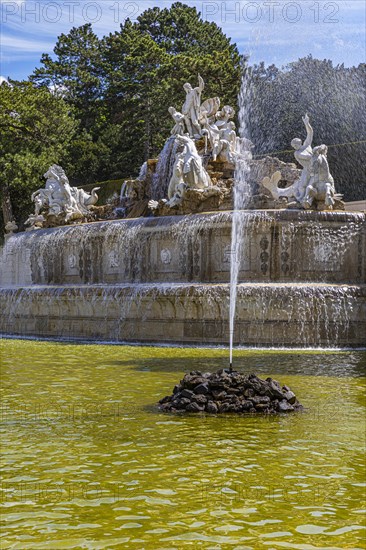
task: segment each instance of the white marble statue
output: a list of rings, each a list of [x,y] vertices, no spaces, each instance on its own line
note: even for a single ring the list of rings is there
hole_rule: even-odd
[[[206,113],[204,113],[201,119],[201,123],[203,127],[202,134],[205,138],[206,142],[205,151],[207,154],[207,147],[209,142],[211,149],[213,153],[213,160],[216,160],[215,152],[218,148],[219,143],[220,139],[220,131],[216,124],[210,120]]]
[[[32,227],[41,227],[48,217],[54,216],[63,218],[63,222],[84,218],[91,206],[95,205],[98,199],[96,192],[100,187],[97,187],[92,190],[92,194],[87,193],[82,189],[70,186],[69,181],[62,167],[53,164],[44,175],[46,182],[45,188],[39,189],[32,194],[32,199],[35,204],[35,213],[29,217],[26,223]]]
[[[181,149],[177,152],[173,168],[173,172],[168,187],[168,200],[163,201],[169,206],[174,206],[181,203],[188,188],[189,189],[204,190],[212,186],[210,177],[203,165],[202,159],[197,150],[194,140],[187,135],[177,135],[176,140],[181,144]],[[158,202],[153,200],[149,202],[149,207],[153,209],[157,208]]]
[[[199,74],[198,78],[199,84],[197,88],[193,88],[190,83],[186,83],[183,87],[186,93],[186,98],[181,111],[184,116],[185,124],[190,137],[200,137],[201,133],[201,127],[199,121],[200,117],[201,97],[202,92],[204,89],[204,82],[201,76]]]
[[[271,177],[265,177],[261,182],[264,187],[269,190],[274,199],[277,200],[280,198],[280,194],[278,193],[282,190],[278,187],[279,180],[280,181],[282,176],[280,171],[276,171]]]
[[[234,122],[229,119],[236,113],[231,107],[225,106],[223,111],[215,112],[215,118],[209,118],[208,113],[203,113],[200,121],[203,127],[202,133],[208,140],[210,144],[212,152],[212,157],[214,161],[219,160],[223,162],[235,163],[237,159],[241,157],[241,142],[236,133],[236,127]]]
[[[89,209],[90,206],[94,206],[97,203],[98,199],[97,191],[101,188],[99,187],[93,187],[91,194],[87,193],[81,188],[71,187],[71,191],[73,195],[76,199],[77,204],[82,207],[83,207],[84,211]]]
[[[184,167],[184,153],[178,153],[176,157],[173,169],[173,173],[169,183],[168,190],[168,199],[170,200],[177,193],[178,187],[180,195],[183,189],[182,184],[185,184],[184,179],[183,167]]]
[[[334,179],[330,173],[329,166],[327,159],[327,146],[323,144],[314,148],[313,153],[310,170],[310,178],[305,191],[305,196],[303,202],[303,206],[308,210],[313,204],[314,199],[325,202],[325,208],[328,210],[332,210],[336,199],[341,197],[335,193]]]
[[[215,160],[219,156],[221,160],[226,162],[235,163],[238,154],[238,138],[236,134],[235,127],[235,123],[231,121],[224,126],[219,131],[219,140],[214,150],[213,148],[213,159]]]
[[[177,136],[177,140],[183,145],[183,151],[182,155],[183,159],[183,175],[184,181],[189,187],[197,189],[203,189],[211,185],[211,181],[209,176],[203,165],[201,156],[198,154],[194,140],[187,136]]]
[[[297,203],[306,209],[311,208],[315,199],[317,201],[324,201],[326,209],[332,210],[336,198],[340,200],[341,196],[335,193],[334,180],[330,173],[327,158],[327,148],[324,144],[312,149],[313,131],[308,115],[307,114],[302,118],[308,135],[303,143],[299,138],[292,139],[291,145],[295,150],[295,158],[300,163],[303,168],[299,179],[295,181],[292,185],[286,188],[279,188],[278,183],[281,178],[280,171],[273,174],[271,178],[264,178],[262,182],[263,186],[268,189],[276,200],[282,197],[289,199],[295,199]]]
[[[32,198],[36,203],[36,214],[47,207],[47,215],[51,215],[58,216],[64,213],[66,222],[83,216],[81,209],[79,209],[76,199],[73,195],[68,179],[62,167],[53,164],[44,175],[46,179],[45,189],[40,189],[33,193]]]
[[[220,106],[220,98],[216,97],[207,99],[203,102],[200,108],[200,115],[199,122],[202,128],[201,135],[204,136],[206,144],[205,149],[206,154],[207,152],[209,142],[210,144],[211,150],[214,150],[217,146],[219,139],[219,130],[215,122],[215,117],[218,110]]]
[[[243,147],[244,141],[237,136],[234,121],[235,111],[230,105],[224,105],[220,110],[220,97],[211,97],[201,102],[203,92],[205,85],[204,80],[198,74],[198,86],[194,89],[189,83],[183,84],[186,95],[185,101],[180,112],[171,106],[168,110],[175,123],[170,135],[160,155],[153,181],[164,181],[164,187],[169,177],[167,199],[153,200],[149,201],[149,208],[154,209],[159,208],[162,203],[172,206],[179,204],[184,197],[187,190],[192,189],[202,191],[206,194],[211,192],[218,193],[213,188],[210,177],[203,164],[203,159],[211,158],[224,163],[235,164],[238,160],[251,158],[250,148]],[[170,169],[163,172],[168,177],[160,177],[162,161]],[[150,195],[154,197],[158,196],[154,187]],[[201,137],[206,141],[203,145]],[[176,147],[179,142],[180,148]]]
[[[207,154],[209,143],[214,162],[219,156],[221,161],[234,163],[240,154],[240,139],[236,136],[235,125],[232,121],[235,115],[235,111],[230,105],[225,105],[220,110],[220,97],[209,98],[201,103],[201,97],[205,85],[202,77],[198,74],[199,86],[194,88],[188,83],[184,84],[184,89],[186,93],[186,98],[183,106],[181,112],[177,111],[174,107],[169,107],[168,111],[171,115],[175,123],[173,128],[171,134],[175,136],[183,136],[188,134],[190,138],[198,139],[201,137],[205,137],[205,154]]]
[[[184,135],[185,133],[185,116],[174,108],[175,107],[169,107],[168,111],[171,115],[175,123],[175,125],[171,131],[171,135]]]
[[[230,120],[234,118],[235,114],[235,110],[230,106],[228,105],[224,105],[221,111],[218,111],[216,115],[216,123],[219,128],[227,127],[228,124]]]
[[[295,183],[294,196],[298,202],[302,202],[305,196],[306,188],[308,184],[310,176],[310,165],[311,165],[313,150],[312,152],[313,129],[310,123],[308,113],[302,118],[307,132],[307,137],[303,143],[300,138],[296,138],[291,141],[291,145],[295,150],[294,157],[303,168],[300,178]],[[282,195],[286,197],[290,195]]]
[[[208,121],[210,124],[215,123],[216,116],[219,110],[220,106],[220,97],[213,97],[215,98],[210,98],[204,101],[200,107],[200,116],[199,120]]]
[[[13,235],[18,229],[18,226],[14,220],[7,222],[5,226],[5,233],[9,236]]]

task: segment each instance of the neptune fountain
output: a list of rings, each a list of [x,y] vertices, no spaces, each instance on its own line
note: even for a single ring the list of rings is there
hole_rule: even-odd
[[[158,159],[150,159],[142,166],[138,178],[123,183],[119,207],[109,210],[97,204],[97,187],[90,195],[70,185],[62,167],[54,165],[46,172],[46,187],[34,192],[35,211],[27,221],[29,228],[16,234],[17,224],[8,224],[0,271],[0,330],[1,334],[101,341],[200,344],[221,344],[280,347],[358,347],[366,344],[366,223],[364,214],[346,212],[328,164],[326,144],[313,147],[313,132],[309,115],[303,117],[307,138],[291,141],[299,166],[270,157],[254,159],[254,145],[248,139],[242,126],[238,136],[234,122],[235,110],[215,97],[202,100],[206,83],[198,76],[198,86],[183,85],[186,96],[182,109],[168,108],[174,125]]]

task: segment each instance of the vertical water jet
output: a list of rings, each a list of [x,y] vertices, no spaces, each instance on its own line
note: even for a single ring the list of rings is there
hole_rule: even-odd
[[[250,135],[249,120],[248,114],[250,107],[250,76],[247,66],[244,66],[241,88],[239,96],[239,117],[240,153],[236,158],[233,194],[233,208],[230,265],[230,295],[229,318],[229,359],[230,369],[232,369],[233,363],[233,351],[238,278],[243,254],[243,241],[246,236],[246,224],[248,220],[248,212],[246,211],[249,205],[251,194],[251,187],[249,178],[250,172],[250,168],[249,161],[251,157],[251,143],[248,139]]]

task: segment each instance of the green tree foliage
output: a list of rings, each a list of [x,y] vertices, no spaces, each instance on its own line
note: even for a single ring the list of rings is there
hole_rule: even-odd
[[[219,96],[224,104],[236,105],[241,79],[242,58],[236,47],[215,23],[203,21],[197,9],[178,2],[169,7],[148,9],[133,22],[127,20],[117,31],[99,40],[89,25],[71,29],[70,33],[59,37],[53,56],[42,56],[42,67],[36,69],[31,79],[40,86],[52,87],[72,106],[79,124],[79,130],[72,143],[65,168],[73,184],[81,184],[136,175],[141,164],[148,158],[156,157],[171,129],[172,120],[166,109],[171,105],[180,108],[184,99],[183,84],[188,81],[195,86],[199,72],[205,80],[204,98]],[[365,90],[366,64],[351,69],[309,56],[281,68],[260,64],[251,68],[247,94],[250,137],[255,145],[255,155],[289,150],[291,138],[305,136],[301,118],[308,111],[315,127],[314,144],[324,143],[332,145],[365,139]],[[365,184],[364,159],[366,151],[365,144],[329,147],[329,161],[339,189],[350,200],[363,197]],[[282,160],[293,161],[293,151],[278,154]]]
[[[305,138],[305,132],[302,121],[302,115],[308,111],[314,128],[314,146],[323,143],[329,145],[328,156],[331,170],[335,177],[337,190],[345,195],[345,200],[356,200],[366,197],[366,176],[364,168],[364,160],[366,153],[366,144],[342,145],[351,142],[359,142],[366,139],[366,93],[365,89],[366,73],[366,65],[362,64],[357,67],[346,68],[342,65],[333,66],[331,60],[319,60],[308,56],[288,65],[281,70],[273,66],[265,67],[263,63],[251,69],[249,95],[252,99],[248,115],[251,138],[256,145],[255,153],[261,153],[291,150],[290,142],[294,137]],[[276,154],[283,160],[294,162],[292,150],[291,152]]]
[[[54,49],[55,61],[47,54],[43,54],[41,59],[42,67],[36,68],[30,80],[49,88],[72,104],[76,115],[81,123],[81,127],[89,130],[94,127],[99,111],[104,90],[103,73],[101,63],[101,44],[99,39],[92,29],[91,24],[86,24],[77,28],[72,28],[68,35],[61,34]]]
[[[193,7],[189,7],[179,2],[177,2],[169,8],[161,9],[157,7],[146,10],[138,19],[137,26],[143,34],[148,34],[154,41],[154,42],[165,49],[167,53],[174,55],[182,53],[198,56],[209,54],[215,51],[219,51],[223,52],[228,49],[231,53],[233,59],[238,56],[236,46],[231,44],[220,28],[215,23],[202,20],[198,11]]]
[[[178,2],[167,9],[154,8],[146,10],[134,23],[128,20],[122,25],[119,31],[99,40],[88,25],[72,29],[69,34],[60,36],[54,50],[55,56],[43,55],[41,61],[43,66],[35,71],[30,79],[42,86],[54,86],[73,106],[80,124],[80,132],[72,147],[67,169],[72,181],[82,183],[103,179],[124,177],[136,174],[143,161],[158,154],[172,126],[172,120],[166,109],[171,105],[180,107],[184,100],[183,84],[188,81],[196,84],[198,72],[206,81],[205,97],[219,95],[225,103],[236,104],[240,83],[240,56],[237,49],[216,24],[203,21],[198,11]]]
[[[170,9],[155,8],[147,10],[133,23],[127,21],[120,31],[110,35],[104,41],[105,46],[106,76],[112,106],[118,106],[120,98],[124,91],[135,100],[142,99],[153,89],[154,100],[162,99],[163,105],[156,103],[156,107],[163,108],[163,121],[159,116],[160,124],[166,120],[170,124],[169,116],[166,112],[166,107],[172,103],[178,105],[182,102],[183,94],[182,86],[188,79],[196,83],[198,71],[206,81],[205,97],[219,95],[224,103],[230,102],[236,104],[240,85],[240,56],[237,48],[216,24],[203,21],[196,9],[184,5],[178,2],[172,5]],[[125,88],[126,83],[132,85],[131,91]]]
[[[29,82],[21,82],[11,81],[10,85],[3,83],[0,87],[0,187],[3,215],[5,223],[13,216],[18,221],[24,221],[31,211],[30,196],[33,191],[43,185],[42,175],[52,163],[60,162],[64,158],[67,146],[72,138],[76,128],[76,124],[70,112],[70,106],[62,99],[54,95],[46,88],[38,88]]]

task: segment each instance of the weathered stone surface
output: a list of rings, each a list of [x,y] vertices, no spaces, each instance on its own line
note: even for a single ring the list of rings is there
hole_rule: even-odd
[[[206,405],[207,401],[207,399],[204,395],[200,394],[196,395],[195,394],[192,398],[192,401],[196,403],[201,406],[202,406]]]
[[[279,402],[278,407],[278,411],[281,412],[290,412],[294,411],[294,406],[290,404],[285,400],[283,400]]]
[[[37,231],[37,239],[32,232],[15,234],[9,238],[5,247],[1,264],[9,266],[9,272],[0,273],[0,285],[10,285],[88,284],[157,283],[166,282],[168,269],[170,282],[193,282],[207,283],[228,282],[230,278],[230,257],[232,213],[222,213],[160,219],[119,220]],[[284,210],[267,212],[264,224],[260,212],[253,211],[248,214],[248,236],[244,252],[247,257],[239,272],[239,282],[324,282],[325,273],[327,283],[361,284],[366,282],[365,257],[366,220],[364,214],[333,212],[335,213],[301,212]],[[71,270],[67,260],[72,254],[77,259]],[[325,238],[326,254],[316,252]]]
[[[215,373],[204,374],[195,371],[188,373],[174,389],[172,396],[163,398],[160,402],[160,409],[164,412],[184,411],[189,412],[201,412],[205,411],[210,414],[225,413],[263,413],[268,414],[293,412],[302,410],[302,406],[288,386],[283,386],[283,392],[279,383],[273,379],[262,380],[254,374],[247,376],[236,371],[228,371],[223,369]],[[195,380],[202,380],[206,381],[196,386],[194,392],[190,389]],[[205,394],[200,392],[204,389]]]
[[[204,411],[204,408],[200,406],[200,405],[195,402],[192,402],[187,405],[186,410],[188,412],[200,412]]]
[[[191,391],[185,388],[186,389],[183,389],[180,395],[183,397],[185,397],[189,399],[191,399],[194,395],[195,394]]]
[[[268,382],[269,389],[269,393],[271,397],[282,400],[284,398],[284,394],[279,383],[274,380],[270,378],[269,378],[265,381]]]
[[[296,397],[294,393],[290,390],[287,390],[284,395],[286,400],[291,404],[294,404],[296,401]]]
[[[212,401],[208,401],[207,405],[206,406],[206,412],[207,412],[211,414],[217,414],[218,410],[218,407],[216,403]]]
[[[205,395],[205,394],[209,393],[208,383],[202,383],[195,386],[194,391],[197,394],[201,394]]]
[[[93,340],[225,344],[228,340],[228,305],[230,270],[231,212],[180,218],[151,218],[70,226],[13,235],[7,239],[0,262],[0,332],[28,336]],[[266,212],[264,221],[258,212],[251,212],[239,275],[237,317],[234,336],[234,344],[273,346],[318,346],[357,347],[365,344],[366,322],[366,227],[364,214],[335,212],[327,213],[283,210]]]
[[[187,407],[191,402],[191,400],[185,397],[182,397],[182,398],[178,400],[176,407],[178,409],[186,409]]]
[[[261,404],[263,404],[267,406],[270,402],[271,401],[269,397],[268,396],[258,395],[257,395],[252,398],[251,399],[254,405]]]
[[[161,404],[165,404],[171,401],[171,396],[166,396],[162,399],[161,399],[159,403]]]

